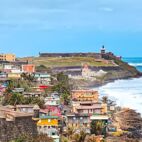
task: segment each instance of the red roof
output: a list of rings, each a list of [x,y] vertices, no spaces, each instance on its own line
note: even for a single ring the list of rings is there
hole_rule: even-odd
[[[54,116],[61,116],[61,111],[58,107],[52,106],[46,106],[46,108],[44,109],[40,109],[40,112],[43,113],[48,113],[50,110],[51,115]]]
[[[39,86],[40,89],[45,89],[49,88],[49,86],[43,85]]]

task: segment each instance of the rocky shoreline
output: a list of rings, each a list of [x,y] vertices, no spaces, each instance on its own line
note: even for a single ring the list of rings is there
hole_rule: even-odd
[[[125,80],[129,79],[138,78],[142,77],[142,73],[138,72],[138,74],[134,75],[129,75],[129,73],[127,72],[122,71],[118,72],[116,72],[112,70],[110,71],[109,71],[107,75],[102,78],[100,78],[96,80],[90,81],[92,80],[80,80],[70,79],[70,84],[73,84],[73,87],[77,89],[78,88],[82,89],[89,88],[94,88],[102,86],[115,81],[118,80],[123,80],[127,79]]]

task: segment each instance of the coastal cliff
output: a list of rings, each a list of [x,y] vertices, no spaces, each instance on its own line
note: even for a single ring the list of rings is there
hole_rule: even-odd
[[[92,87],[100,85],[119,79],[125,79],[137,77],[141,76],[141,74],[135,67],[131,66],[127,63],[123,62],[122,60],[111,53],[100,54],[96,54],[94,55],[98,55],[94,57],[92,56],[95,54],[87,54],[86,52],[87,56],[82,56],[86,54],[81,54],[81,56],[80,57],[79,54],[70,54],[66,54],[68,55],[67,57],[65,56],[62,57],[58,55],[54,54],[54,57],[43,56],[37,57],[31,57],[21,58],[17,60],[23,61],[27,61],[36,65],[37,70],[51,72],[49,73],[55,74],[61,72],[63,72],[68,75],[73,77],[76,76],[80,76],[82,75],[82,71],[84,64],[87,64],[91,72],[97,72],[101,70],[102,70],[107,73],[103,76],[95,77],[95,79],[89,78],[88,79],[84,78],[79,79],[73,78],[70,79],[71,84],[77,88],[83,88]],[[43,66],[44,66],[44,68],[40,68]],[[63,54],[63,55],[67,55],[65,54]]]

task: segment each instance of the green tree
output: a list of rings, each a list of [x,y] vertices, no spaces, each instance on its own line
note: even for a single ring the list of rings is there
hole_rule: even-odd
[[[61,101],[66,105],[68,105],[70,101],[70,99],[71,99],[69,94],[65,93],[64,92],[61,96]]]
[[[15,86],[13,79],[12,81],[11,79],[8,83],[5,93],[6,94],[11,93]]]
[[[105,142],[103,138],[99,137],[100,136],[90,135],[92,136],[87,136],[85,140],[87,141],[85,142]]]
[[[71,90],[70,86],[68,76],[63,74],[64,73],[60,73],[58,74],[57,75],[57,84],[53,87],[53,91],[56,91],[60,94],[65,93],[70,94],[70,88]]]
[[[75,133],[73,137],[74,142],[84,142],[87,135],[87,133],[85,131],[81,130],[80,133]]]
[[[51,138],[47,136],[49,135],[41,134],[40,135],[34,138],[33,142],[53,142],[55,141]]]
[[[92,121],[91,124],[91,133],[97,135],[106,135],[106,126],[104,121]]]
[[[19,104],[23,104],[24,100],[24,98],[21,94],[17,93],[8,93],[10,94],[6,94],[4,98],[3,103],[5,105],[14,105],[14,106]]]
[[[27,80],[31,82],[34,80],[34,74],[22,73],[21,76],[24,80]]]
[[[68,140],[72,140],[73,136],[74,135],[76,130],[75,129],[74,127],[68,126],[67,129],[66,133]]]
[[[52,89],[52,91],[54,91],[58,92],[61,96],[61,98],[64,103],[65,104],[67,104],[65,105],[69,104],[70,100],[71,85],[70,86],[68,76],[63,74],[64,73],[60,73],[58,74],[57,75],[57,82]]]
[[[108,103],[108,97],[107,96],[103,96],[102,98],[102,102],[106,104]]]

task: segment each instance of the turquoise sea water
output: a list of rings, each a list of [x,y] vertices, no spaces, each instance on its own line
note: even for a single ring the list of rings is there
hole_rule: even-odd
[[[128,63],[133,66],[135,66],[138,70],[142,72],[142,57],[138,57],[134,58],[123,58],[123,62],[124,61]]]
[[[105,95],[112,99],[116,101],[117,105],[124,107],[126,107],[134,109],[141,113],[142,116],[142,77],[139,78],[136,78],[124,80],[117,80],[114,82],[109,83],[101,87],[97,88],[99,92],[103,97]],[[136,67],[138,70],[142,72],[142,58],[123,58],[123,60],[131,65]]]

